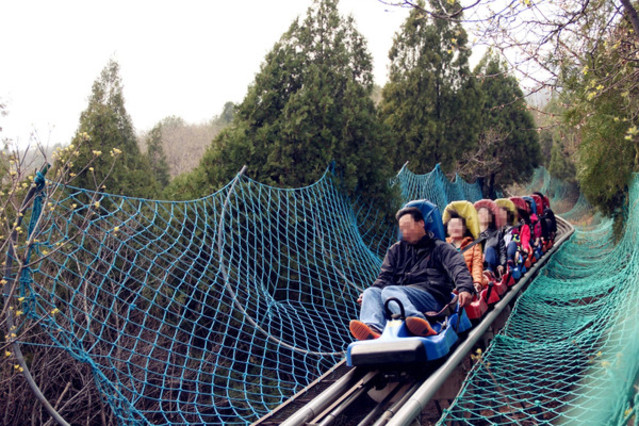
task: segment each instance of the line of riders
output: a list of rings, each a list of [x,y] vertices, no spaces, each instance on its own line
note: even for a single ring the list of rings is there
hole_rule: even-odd
[[[464,307],[471,321],[478,321],[490,307],[553,245],[557,228],[557,223],[548,198],[538,191],[528,196],[480,200],[474,203],[462,200],[449,203],[440,218],[428,218],[417,207],[422,200],[409,203],[397,213],[401,239],[390,248],[384,260],[379,277],[371,287],[363,292],[358,301],[361,305],[360,319],[350,321],[350,333],[358,340],[374,339],[380,336],[390,313],[384,310],[386,300],[393,298],[400,300],[405,311],[406,326],[413,335],[424,336],[437,334],[429,324],[429,315],[451,306],[446,295],[453,291],[459,295],[459,305]],[[463,257],[468,273],[464,270],[460,257]],[[451,248],[463,256],[456,256]]]

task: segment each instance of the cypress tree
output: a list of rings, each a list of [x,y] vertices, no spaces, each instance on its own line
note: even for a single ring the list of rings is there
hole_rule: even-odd
[[[153,197],[159,192],[147,159],[141,154],[130,117],[125,109],[123,92],[118,63],[111,59],[93,85],[87,108],[81,113],[79,126],[72,142],[78,154],[70,171],[75,177],[71,184],[84,188],[104,190],[111,193],[142,197]]]
[[[414,8],[394,39],[393,45],[389,53],[390,65],[389,81],[383,89],[380,110],[381,120],[391,128],[396,142],[396,148],[392,156],[396,170],[406,161],[410,161],[412,170],[428,171],[439,162],[445,170],[451,169],[455,159],[465,151],[475,146],[480,122],[480,96],[469,68],[468,61],[471,52],[467,46],[467,34],[459,22],[426,16],[419,8]],[[449,8],[458,7],[456,3],[444,5]]]
[[[224,186],[246,163],[249,176],[261,182],[278,186],[299,186],[312,183],[321,177],[329,164],[333,161],[347,191],[373,197],[388,194],[387,183],[392,173],[390,162],[386,161],[385,134],[376,117],[375,107],[371,97],[373,88],[372,61],[364,39],[355,28],[352,18],[343,18],[338,14],[337,0],[315,0],[302,22],[298,17],[267,55],[243,102],[235,108],[232,122],[212,143],[198,167],[189,176],[176,181],[184,190],[173,189],[173,194],[181,193],[188,197],[202,196]],[[194,187],[198,193],[188,193]]]
[[[147,146],[147,154],[146,154],[153,176],[159,185],[163,188],[169,184],[170,176],[165,153],[162,144],[162,123],[159,123],[150,131],[146,138]]]
[[[494,195],[494,187],[504,187],[512,183],[526,181],[532,176],[533,170],[541,163],[541,149],[539,143],[539,137],[533,115],[528,109],[523,93],[516,78],[507,74],[505,67],[502,67],[498,58],[487,54],[476,68],[475,73],[480,82],[480,87],[483,97],[482,135],[489,133],[500,135],[488,149],[482,161],[491,160],[493,167],[488,170],[475,170],[474,174],[486,178],[488,186],[488,195]]]

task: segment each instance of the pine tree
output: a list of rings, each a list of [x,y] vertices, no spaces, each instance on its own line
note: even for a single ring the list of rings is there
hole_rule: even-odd
[[[158,187],[146,158],[141,154],[130,117],[126,111],[118,63],[111,59],[93,85],[87,108],[81,113],[79,126],[71,143],[79,153],[70,172],[76,176],[72,184],[83,188],[103,190],[112,193],[130,196],[153,197],[158,193]]]
[[[483,97],[483,116],[481,120],[483,127],[480,135],[480,140],[486,140],[485,135],[498,135],[493,141],[492,145],[488,147],[480,160],[486,164],[490,162],[491,166],[483,169],[479,168],[470,172],[479,177],[484,177],[488,187],[487,194],[494,196],[495,187],[504,187],[512,183],[526,181],[532,175],[534,168],[541,164],[541,151],[539,143],[539,137],[533,116],[528,109],[522,91],[516,78],[507,74],[506,69],[500,63],[499,58],[489,54],[485,56],[475,70]]]
[[[162,144],[162,123],[159,123],[150,131],[146,138],[147,148],[147,154],[146,154],[153,176],[159,185],[163,188],[169,184],[170,178],[169,170],[164,150]]]
[[[387,193],[387,182],[392,173],[384,148],[385,134],[376,117],[375,107],[371,97],[373,88],[371,56],[366,49],[365,41],[355,28],[352,18],[344,19],[338,13],[336,0],[316,0],[308,10],[304,21],[296,20],[267,55],[261,68],[242,103],[236,107],[231,125],[216,138],[205,154],[200,166],[189,177],[176,180],[183,186],[190,179],[197,181],[186,186],[199,189],[197,194],[175,189],[173,194],[182,193],[186,196],[200,196],[213,191],[225,184],[246,164],[248,168],[247,174],[258,181],[273,185],[294,187],[309,184],[319,179],[333,160],[347,192],[375,196]]]
[[[480,97],[468,65],[470,51],[467,47],[467,34],[458,22],[426,16],[419,9],[414,8],[396,36],[389,55],[390,65],[389,81],[383,89],[380,107],[380,118],[391,128],[396,141],[396,149],[392,156],[396,170],[409,160],[412,170],[428,171],[439,162],[445,170],[452,168],[455,158],[475,146],[480,123]],[[447,7],[457,7],[456,3],[447,3]]]

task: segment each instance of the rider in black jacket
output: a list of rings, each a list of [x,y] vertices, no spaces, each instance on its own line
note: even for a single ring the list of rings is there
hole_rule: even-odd
[[[470,302],[475,291],[471,277],[462,255],[450,245],[434,238],[433,234],[425,230],[423,217],[420,210],[412,207],[400,210],[396,215],[402,235],[402,240],[394,244],[388,251],[383,262],[379,276],[372,286],[364,291],[358,300],[361,304],[360,320],[352,320],[350,324],[351,333],[360,340],[379,337],[387,319],[384,304],[387,299],[394,297],[400,300],[405,310],[407,328],[415,335],[435,334],[425,317],[424,312],[441,310],[445,304],[449,302],[452,290],[457,288],[460,306],[464,306]],[[388,308],[399,313],[399,307],[394,303],[390,303]]]

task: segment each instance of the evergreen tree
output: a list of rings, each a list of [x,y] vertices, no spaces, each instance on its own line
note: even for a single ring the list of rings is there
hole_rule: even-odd
[[[588,201],[605,214],[618,215],[627,197],[627,185],[633,173],[639,171],[639,71],[634,58],[639,47],[639,38],[634,31],[630,17],[625,16],[605,38],[597,40],[581,63],[572,63],[565,65],[562,77],[567,89],[563,93],[563,101],[571,107],[566,115],[569,125],[576,129],[579,135],[577,178],[581,188]]]
[[[396,141],[396,148],[392,156],[395,170],[408,160],[412,170],[429,171],[436,163],[441,163],[444,170],[450,169],[461,154],[475,146],[480,127],[480,96],[467,61],[471,53],[467,46],[467,34],[459,22],[425,15],[419,8],[414,8],[396,36],[389,54],[390,64],[389,81],[383,89],[380,107],[380,118],[391,128]],[[445,2],[447,8],[459,8],[456,2]]]
[[[541,163],[541,152],[538,134],[533,116],[528,109],[517,80],[506,73],[506,68],[501,65],[498,56],[486,55],[474,71],[479,81],[483,99],[483,107],[482,128],[480,140],[486,140],[486,135],[498,135],[492,138],[490,146],[484,147],[482,158],[478,159],[480,164],[488,165],[488,167],[480,167],[472,171],[475,176],[483,177],[487,188],[486,193],[490,196],[495,196],[495,187],[503,187],[515,182],[522,183],[531,177],[534,169]]]
[[[150,131],[146,138],[147,146],[147,156],[153,176],[159,185],[163,188],[169,184],[170,176],[167,162],[162,143],[162,123],[159,123]]]
[[[579,133],[573,126],[569,125],[565,122],[566,107],[558,96],[553,96],[544,107],[544,114],[541,121],[546,128],[540,133],[540,143],[544,165],[552,176],[570,184],[576,185],[576,159],[577,147],[579,144]]]
[[[79,154],[70,172],[77,176],[71,184],[85,188],[105,190],[112,193],[130,196],[153,197],[158,193],[158,186],[153,177],[148,160],[141,154],[131,120],[125,108],[121,79],[119,75],[119,65],[111,59],[93,85],[87,108],[81,113],[79,126],[72,142]]]
[[[316,0],[308,10],[304,21],[296,20],[267,55],[261,68],[242,103],[236,107],[232,122],[211,144],[198,168],[187,177],[177,179],[170,192],[174,195],[190,198],[210,193],[224,185],[246,164],[248,168],[247,174],[258,181],[279,186],[298,186],[312,183],[319,179],[333,159],[347,191],[365,196],[376,196],[387,194],[387,183],[392,173],[384,148],[385,134],[376,117],[375,107],[370,97],[373,89],[372,63],[363,38],[355,29],[352,18],[344,19],[338,13],[337,0]]]
[[[539,138],[541,158],[541,164],[547,169],[549,169],[550,165],[551,158],[554,140],[553,139],[553,132],[549,129],[545,128],[540,131]]]
[[[236,106],[234,103],[230,102],[226,102],[224,106],[222,114],[216,119],[223,125],[229,124],[232,122],[234,115],[234,111]]]

